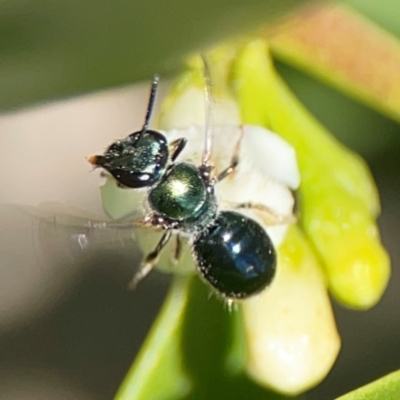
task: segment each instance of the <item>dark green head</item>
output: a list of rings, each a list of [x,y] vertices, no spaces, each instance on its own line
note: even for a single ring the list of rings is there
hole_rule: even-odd
[[[108,171],[121,185],[131,188],[138,188],[150,186],[159,180],[164,172],[169,156],[167,140],[161,133],[147,129],[144,133],[140,131],[133,133],[123,140],[119,140],[111,144],[103,155],[97,155],[89,158],[89,162]]]

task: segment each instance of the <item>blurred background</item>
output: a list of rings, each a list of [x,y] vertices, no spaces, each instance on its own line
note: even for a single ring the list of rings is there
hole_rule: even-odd
[[[111,399],[135,357],[164,299],[170,278],[154,272],[133,292],[125,291],[126,285],[141,257],[134,244],[126,240],[105,246],[97,245],[102,239],[85,237],[86,243],[64,231],[57,232],[7,204],[20,203],[35,205],[44,201],[57,201],[97,213],[101,211],[98,187],[101,182],[98,171],[93,172],[84,157],[102,150],[108,143],[129,133],[141,125],[147,102],[148,84],[144,83],[75,98],[0,116],[0,255],[0,399],[61,399]],[[392,258],[392,277],[389,287],[380,303],[370,311],[354,312],[333,304],[342,341],[342,350],[332,371],[324,382],[307,394],[307,400],[331,399],[400,367],[400,276],[399,272],[400,198],[399,172],[400,129],[399,125],[291,68],[278,62],[278,70],[298,97],[323,124],[342,142],[362,155],[369,164],[380,192],[382,204],[380,223],[382,239]],[[400,35],[395,2],[387,0],[369,3],[353,0],[352,4],[396,35]]]

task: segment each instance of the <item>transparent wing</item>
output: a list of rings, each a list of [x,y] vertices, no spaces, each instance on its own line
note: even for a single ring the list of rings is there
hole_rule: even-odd
[[[135,247],[137,229],[150,229],[142,216],[135,216],[131,215],[125,219],[116,221],[100,215],[92,214],[86,211],[60,203],[47,202],[35,207],[24,205],[4,205],[5,214],[14,216],[10,223],[15,219],[16,227],[21,226],[24,234],[30,242],[36,259],[40,262],[45,262],[52,259],[73,262],[82,258],[87,254],[103,252],[109,249],[119,251],[123,250],[130,251]],[[18,220],[24,220],[26,226],[19,225]],[[25,239],[25,248],[27,242]]]
[[[35,315],[36,310],[44,310],[58,298],[62,297],[69,287],[76,285],[76,281],[82,278],[89,268],[122,268],[127,270],[127,282],[140,261],[140,255],[135,243],[135,233],[142,226],[141,221],[128,220],[124,221],[112,221],[93,215],[86,215],[82,211],[54,203],[47,203],[38,207],[4,204],[0,205],[0,328],[13,323],[15,319],[26,321],[28,315]],[[120,282],[123,286],[127,283]]]
[[[45,202],[36,207],[25,205],[7,205],[38,220],[42,223],[53,225],[53,229],[64,230],[68,228],[75,229],[76,231],[85,230],[94,234],[104,233],[104,239],[108,238],[111,239],[115,233],[122,235],[131,235],[134,228],[145,228],[147,226],[142,213],[132,214],[121,220],[115,220],[83,210],[79,208],[55,202]]]

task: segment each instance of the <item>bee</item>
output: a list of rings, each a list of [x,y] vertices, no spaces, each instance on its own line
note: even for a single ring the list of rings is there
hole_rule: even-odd
[[[164,133],[149,128],[160,77],[155,75],[152,80],[150,94],[144,123],[141,129],[109,145],[104,153],[88,157],[88,161],[94,166],[102,169],[112,176],[121,188],[146,189],[146,214],[137,224],[162,231],[161,237],[152,251],[144,257],[139,269],[129,285],[132,289],[152,270],[164,248],[175,234],[177,242],[177,259],[180,254],[179,237],[186,237],[198,271],[203,280],[229,301],[245,299],[262,291],[271,283],[276,273],[277,261],[276,251],[268,234],[258,222],[236,211],[221,211],[214,187],[240,168],[239,150],[241,137],[236,145],[229,164],[220,171],[216,171],[211,160],[212,156],[213,130],[209,123],[204,130],[204,146],[200,165],[178,160],[188,141],[184,136],[169,143]],[[269,209],[263,205],[247,202],[232,204],[233,209],[253,209],[269,214]],[[206,87],[206,97],[210,105],[211,87],[207,66],[205,63]]]

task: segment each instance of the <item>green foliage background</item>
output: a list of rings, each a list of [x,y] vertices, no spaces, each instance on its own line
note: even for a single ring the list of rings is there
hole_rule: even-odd
[[[62,98],[134,82],[151,76],[155,71],[172,75],[181,67],[182,58],[190,52],[205,48],[224,39],[250,31],[290,10],[295,5],[305,2],[296,0],[251,0],[244,2],[237,0],[171,1],[151,0],[121,1],[104,0],[95,2],[76,0],[65,1],[35,0],[14,1],[6,0],[0,3],[0,110],[6,112]],[[399,125],[286,65],[277,62],[278,69],[292,89],[317,118],[345,143],[371,160],[381,157],[389,147],[399,146]],[[348,0],[342,2],[352,6],[385,29],[400,38],[400,2],[396,0]],[[366,397],[365,392],[358,396],[350,396],[345,399],[357,399],[390,398],[381,393],[376,397]],[[388,396],[390,390],[398,390],[385,384],[378,387]],[[394,385],[398,385],[398,376],[394,377]]]

